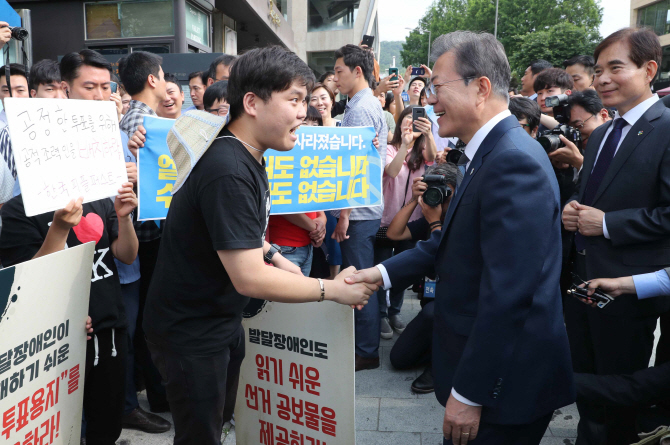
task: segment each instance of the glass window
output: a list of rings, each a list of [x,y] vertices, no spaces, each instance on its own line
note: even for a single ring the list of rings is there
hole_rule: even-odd
[[[307,61],[308,65],[315,73],[317,78],[327,71],[332,71],[333,69],[335,60],[333,51],[324,51],[320,52],[309,52],[307,55]]]
[[[353,28],[360,4],[360,0],[309,0],[308,15],[308,32],[347,29]]]
[[[209,46],[209,35],[210,31],[209,26],[208,14],[193,6],[187,3],[186,6],[186,15],[185,19],[186,29],[186,37],[191,40],[203,46]]]
[[[173,0],[146,0],[130,2],[122,1],[117,2],[85,3],[87,39],[102,39],[143,37],[166,36],[174,35],[173,10]]]
[[[637,26],[640,27],[646,27],[652,29],[657,35],[662,35],[670,33],[670,15],[669,6],[670,0],[664,0],[646,7],[638,9]]]

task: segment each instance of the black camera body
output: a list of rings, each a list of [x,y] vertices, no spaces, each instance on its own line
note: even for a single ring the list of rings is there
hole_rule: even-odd
[[[19,27],[15,27],[9,26],[8,27],[11,31],[11,37],[16,40],[19,41],[23,41],[27,38],[29,34],[27,30],[23,28]]]
[[[582,147],[582,141],[581,132],[577,129],[568,125],[570,118],[570,107],[568,103],[568,96],[564,94],[545,98],[545,106],[553,108],[553,116],[560,124],[553,129],[543,132],[537,140],[548,154],[556,150],[565,146],[558,136],[562,135],[567,139],[575,144],[581,151]]]
[[[442,175],[425,175],[422,182],[426,183],[427,187],[422,196],[424,203],[432,207],[435,207],[442,204],[451,194],[451,189],[448,187],[446,177]]]

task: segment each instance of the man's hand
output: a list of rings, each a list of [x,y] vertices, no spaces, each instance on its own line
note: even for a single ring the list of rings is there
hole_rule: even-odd
[[[350,285],[355,285],[359,283],[365,284],[368,286],[374,286],[375,292],[383,283],[383,279],[381,273],[377,267],[374,267],[358,271],[353,267],[349,267],[343,271],[337,276],[344,276],[344,282]],[[363,305],[352,305],[352,308],[362,309]]]
[[[279,253],[275,253],[272,258],[272,264],[278,268],[297,275],[303,276],[301,269],[296,265],[284,257]]]
[[[442,216],[443,212],[443,208],[444,203],[441,204],[435,207],[432,207],[424,203],[422,196],[418,198],[418,202],[421,207],[423,215],[429,224],[437,221],[441,221]]]
[[[137,166],[134,162],[126,162],[126,167],[128,179],[128,181],[135,185],[136,183],[137,185],[137,179],[138,175]]]
[[[54,226],[58,229],[65,231],[69,231],[73,227],[79,224],[80,221],[83,214],[83,197],[79,197],[76,201],[73,198],[63,209],[57,210],[54,214],[52,226]]]
[[[451,439],[454,445],[464,445],[477,437],[479,427],[482,408],[481,406],[471,406],[460,402],[450,395],[446,405],[445,414],[443,424],[443,434],[446,440]]]
[[[404,86],[406,82],[403,78],[400,78],[398,82],[398,84],[396,88],[392,90],[394,97],[397,97],[402,94]]]
[[[578,204],[579,215],[578,222],[578,228],[580,233],[585,236],[603,236],[603,224],[604,212],[598,209],[584,205]]]
[[[330,299],[340,304],[349,305],[353,308],[362,309],[367,303],[371,295],[378,290],[379,286],[375,283],[371,283],[362,281],[350,281],[350,277],[358,273],[354,267],[351,266],[341,272],[331,281],[325,281],[326,289],[326,296]]]
[[[11,40],[11,29],[10,31],[8,22],[0,21],[0,48],[1,48],[7,43]]]
[[[348,217],[343,217],[341,214],[336,226],[336,227],[331,236],[331,238],[337,241],[338,243],[350,238],[347,234],[348,227],[349,225],[349,221]]]
[[[138,149],[144,147],[144,143],[146,142],[146,131],[142,125],[139,125],[137,129],[130,139],[128,143],[128,147],[131,152],[137,160],[138,156]]]
[[[451,151],[451,148],[445,148],[444,150],[440,151],[438,151],[436,156],[435,161],[438,164],[443,164],[447,163],[447,162],[446,158],[449,151]]]
[[[138,200],[136,195],[133,190],[133,184],[129,182],[122,184],[122,188],[118,190],[119,194],[116,196],[114,204],[116,213],[118,218],[122,218],[128,216],[136,208],[138,204]]]
[[[386,92],[394,90],[399,86],[399,79],[391,80],[392,76],[388,76],[382,79],[381,79],[375,91],[375,95],[379,95]]]
[[[573,200],[567,204],[564,208],[562,215],[562,221],[564,226],[566,230],[574,232],[578,231],[579,213],[579,203]]]
[[[322,243],[325,238],[326,230],[325,224],[319,219],[314,220],[316,227],[313,231],[309,233],[312,243],[313,247],[320,247]]]
[[[564,164],[580,169],[583,163],[583,157],[576,145],[560,134],[559,137],[566,146],[560,148],[549,154],[549,157],[556,167],[561,168],[555,164],[557,163]]]
[[[406,70],[405,74],[403,76],[403,80],[406,82],[404,83],[408,83],[411,78],[411,75],[413,67],[412,65],[409,65]]]
[[[419,68],[423,68],[425,70],[425,74],[422,76],[421,77],[428,79],[428,80],[432,78],[432,70],[427,66],[422,64]]]
[[[416,199],[423,195],[423,194],[427,188],[427,184],[423,181],[423,177],[418,177],[413,179],[412,190],[412,195],[413,199]]]
[[[632,276],[625,276],[627,277],[611,278],[603,278],[590,280],[588,284],[588,295],[593,295],[595,289],[599,288],[610,296],[613,297],[617,297],[623,294],[636,294],[636,290],[633,278]],[[579,286],[581,287],[585,287],[585,283]]]
[[[93,333],[93,329],[92,320],[90,316],[87,316],[87,318],[85,324],[85,329],[87,334],[91,334]],[[86,339],[90,341],[91,337],[87,335]]]
[[[379,138],[377,133],[375,137],[373,140],[373,144],[378,151],[379,148]]]

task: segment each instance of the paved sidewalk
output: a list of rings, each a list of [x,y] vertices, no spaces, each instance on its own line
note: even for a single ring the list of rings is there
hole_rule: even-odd
[[[389,358],[390,351],[397,337],[397,333],[392,340],[381,340],[381,365],[379,369],[356,372],[356,417],[357,445],[442,445],[441,427],[445,409],[438,403],[433,394],[421,395],[412,394],[410,384],[424,369],[400,371],[392,369]],[[541,445],[574,445],[578,418],[576,407],[572,405],[556,411]],[[174,429],[167,433],[155,435],[124,429],[119,445],[165,445],[172,444]],[[415,294],[406,291],[402,314],[407,323],[414,318],[421,308]],[[223,445],[236,445],[234,429],[230,433],[222,435]],[[141,393],[140,402],[144,409],[148,409],[145,395]],[[163,415],[171,421],[171,415]]]

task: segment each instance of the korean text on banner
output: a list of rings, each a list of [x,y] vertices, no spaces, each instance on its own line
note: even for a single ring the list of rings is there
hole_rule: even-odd
[[[288,214],[349,208],[378,206],[382,204],[382,181],[383,169],[380,157],[372,142],[375,137],[375,130],[371,127],[320,127],[302,126],[296,133],[298,140],[293,150],[286,152],[271,150],[265,152],[266,169],[269,181],[272,207],[271,214]]]
[[[174,124],[175,120],[146,115],[144,116],[143,125],[146,131],[146,140],[143,148],[139,149],[138,170],[138,196],[139,200],[138,211],[138,221],[165,219],[172,199],[172,189],[177,177],[176,166],[171,156],[167,143],[168,133]]]
[[[87,316],[91,281],[91,269],[95,244],[92,242],[0,270],[0,308],[2,315],[0,324],[0,444],[78,444],[80,440],[84,384],[86,345],[85,321]]]
[[[7,98],[5,102],[13,153],[27,217],[63,208],[70,200],[84,197],[85,203],[117,195],[122,183],[127,182],[124,153],[122,148],[116,108],[113,102],[64,99]]]
[[[350,308],[331,302],[302,304],[298,305],[252,300],[245,310],[243,322],[246,355],[241,367],[235,414],[237,442],[245,444],[273,444],[284,443],[350,445],[355,443],[355,426],[354,327],[353,312]]]

